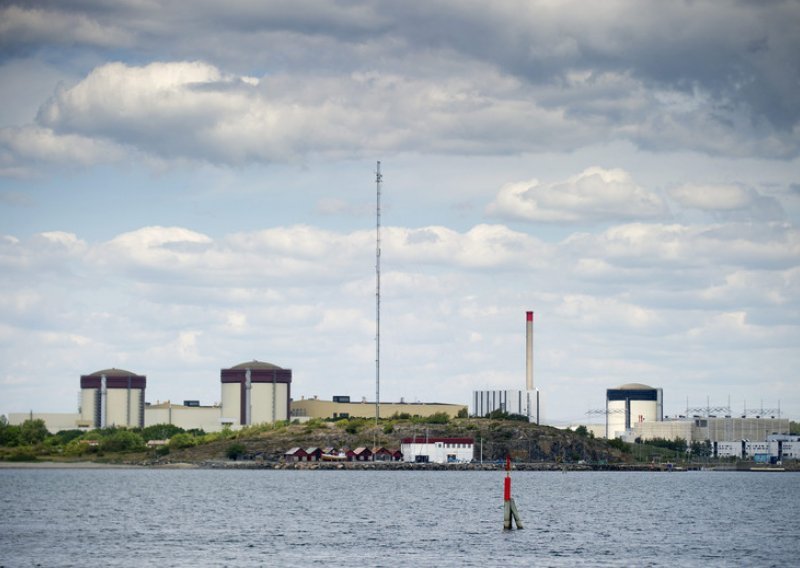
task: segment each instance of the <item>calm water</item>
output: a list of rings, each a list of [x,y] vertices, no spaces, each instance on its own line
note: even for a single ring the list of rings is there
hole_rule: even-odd
[[[684,472],[680,473],[589,473],[513,472],[513,493],[526,529],[502,531],[502,472],[250,471],[187,470],[36,470],[0,470],[0,566],[307,566],[314,563],[335,566],[797,566],[800,549],[800,474]]]

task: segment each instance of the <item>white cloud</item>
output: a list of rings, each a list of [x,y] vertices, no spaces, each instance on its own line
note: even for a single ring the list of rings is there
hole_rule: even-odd
[[[716,214],[720,217],[731,220],[740,219],[752,219],[765,221],[772,220],[781,220],[785,218],[785,213],[779,201],[773,197],[765,196],[754,189],[748,188],[735,184],[686,184],[669,190],[669,196],[685,209],[693,209]]]
[[[664,217],[667,211],[665,204],[658,195],[635,184],[630,174],[623,170],[592,167],[561,182],[543,183],[537,180],[509,184],[500,189],[495,199],[488,207],[488,213],[500,217],[530,221],[557,222],[602,221]]]
[[[19,128],[0,128],[0,167],[5,165],[18,171],[17,177],[21,177],[23,173],[30,175],[37,173],[35,167],[16,166],[21,162],[36,162],[54,163],[70,166],[85,166],[101,162],[111,162],[121,160],[125,152],[114,143],[100,138],[67,133],[59,134],[48,128],[30,126]]]
[[[751,204],[753,197],[752,193],[737,185],[696,185],[692,184],[678,187],[669,191],[670,196],[685,207],[707,210],[732,210],[744,208]]]
[[[706,225],[654,224],[633,223],[613,227],[598,235],[576,234],[565,240],[565,245],[581,258],[601,258],[616,265],[625,266],[653,267],[665,263],[670,266],[715,266],[757,266],[785,268],[795,265],[800,257],[800,231],[787,223],[772,223],[760,225],[745,223]]]
[[[585,331],[589,329],[596,330],[608,330],[623,326],[631,329],[646,330],[652,330],[660,327],[662,323],[658,314],[655,310],[650,309],[614,298],[600,298],[584,295],[566,295],[555,309],[557,314],[576,323]]]
[[[668,371],[687,363],[675,354],[690,351],[703,368],[726,369],[725,361],[697,360],[697,349],[741,349],[755,360],[770,348],[782,362],[797,326],[791,315],[798,310],[797,256],[792,268],[775,270],[756,261],[777,237],[789,239],[786,226],[768,237],[733,226],[696,227],[628,224],[595,235],[578,235],[552,246],[501,225],[478,225],[462,232],[435,226],[412,229],[388,226],[383,284],[382,352],[387,398],[459,401],[472,388],[513,388],[524,372],[523,315],[526,308],[537,311],[537,383],[550,394],[553,407],[574,408],[555,385],[568,378],[584,385],[598,381],[606,386],[636,379],[669,387]],[[369,396],[369,379],[374,369],[374,234],[370,231],[334,232],[303,224],[215,237],[180,227],[147,227],[119,235],[105,242],[86,242],[73,233],[53,232],[29,238],[3,238],[18,259],[16,285],[5,280],[0,308],[6,328],[0,360],[13,360],[0,375],[5,382],[32,372],[33,358],[11,358],[12,351],[50,357],[75,377],[100,367],[121,366],[148,374],[151,399],[190,397],[213,401],[218,397],[218,369],[255,357],[295,368],[295,393],[329,396],[344,389],[354,396]],[[735,257],[746,269],[707,260],[738,241],[759,252]],[[664,257],[676,264],[692,265],[696,276],[662,287]],[[69,266],[78,275],[76,284],[64,287],[62,278],[43,278],[50,265]],[[676,305],[666,304],[656,292],[683,297]],[[729,240],[708,244],[708,233],[716,232]],[[338,364],[336,384],[330,383],[331,360]],[[624,276],[617,282],[606,281],[615,270]]]

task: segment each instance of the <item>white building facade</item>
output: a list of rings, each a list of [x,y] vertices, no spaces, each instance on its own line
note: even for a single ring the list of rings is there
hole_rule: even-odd
[[[403,455],[403,461],[415,463],[470,463],[474,457],[474,440],[469,438],[419,437],[421,438],[404,438],[401,442],[401,451]]]
[[[713,456],[719,458],[754,459],[758,456],[767,456],[773,461],[795,460],[800,459],[800,436],[784,435],[768,436],[767,441],[751,441],[747,440],[733,441],[721,441],[713,443]]]
[[[606,410],[607,421],[606,426],[606,439],[623,438],[637,423],[652,422],[658,422],[663,420],[663,392],[661,388],[654,388],[650,386],[638,383],[628,383],[613,389],[607,389]]]

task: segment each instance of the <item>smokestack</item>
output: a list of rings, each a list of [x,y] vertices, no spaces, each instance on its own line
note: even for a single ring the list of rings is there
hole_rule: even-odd
[[[533,312],[529,310],[526,314],[526,387],[528,391],[534,390],[533,373]]]

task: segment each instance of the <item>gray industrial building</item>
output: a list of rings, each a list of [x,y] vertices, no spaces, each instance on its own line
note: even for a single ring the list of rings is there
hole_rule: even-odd
[[[726,442],[746,440],[756,442],[766,441],[772,435],[789,434],[789,419],[770,417],[726,417],[700,417],[672,419],[659,422],[643,422],[634,424],[632,428],[625,437],[629,442],[638,439],[644,441],[655,439],[683,439],[689,442]]]

